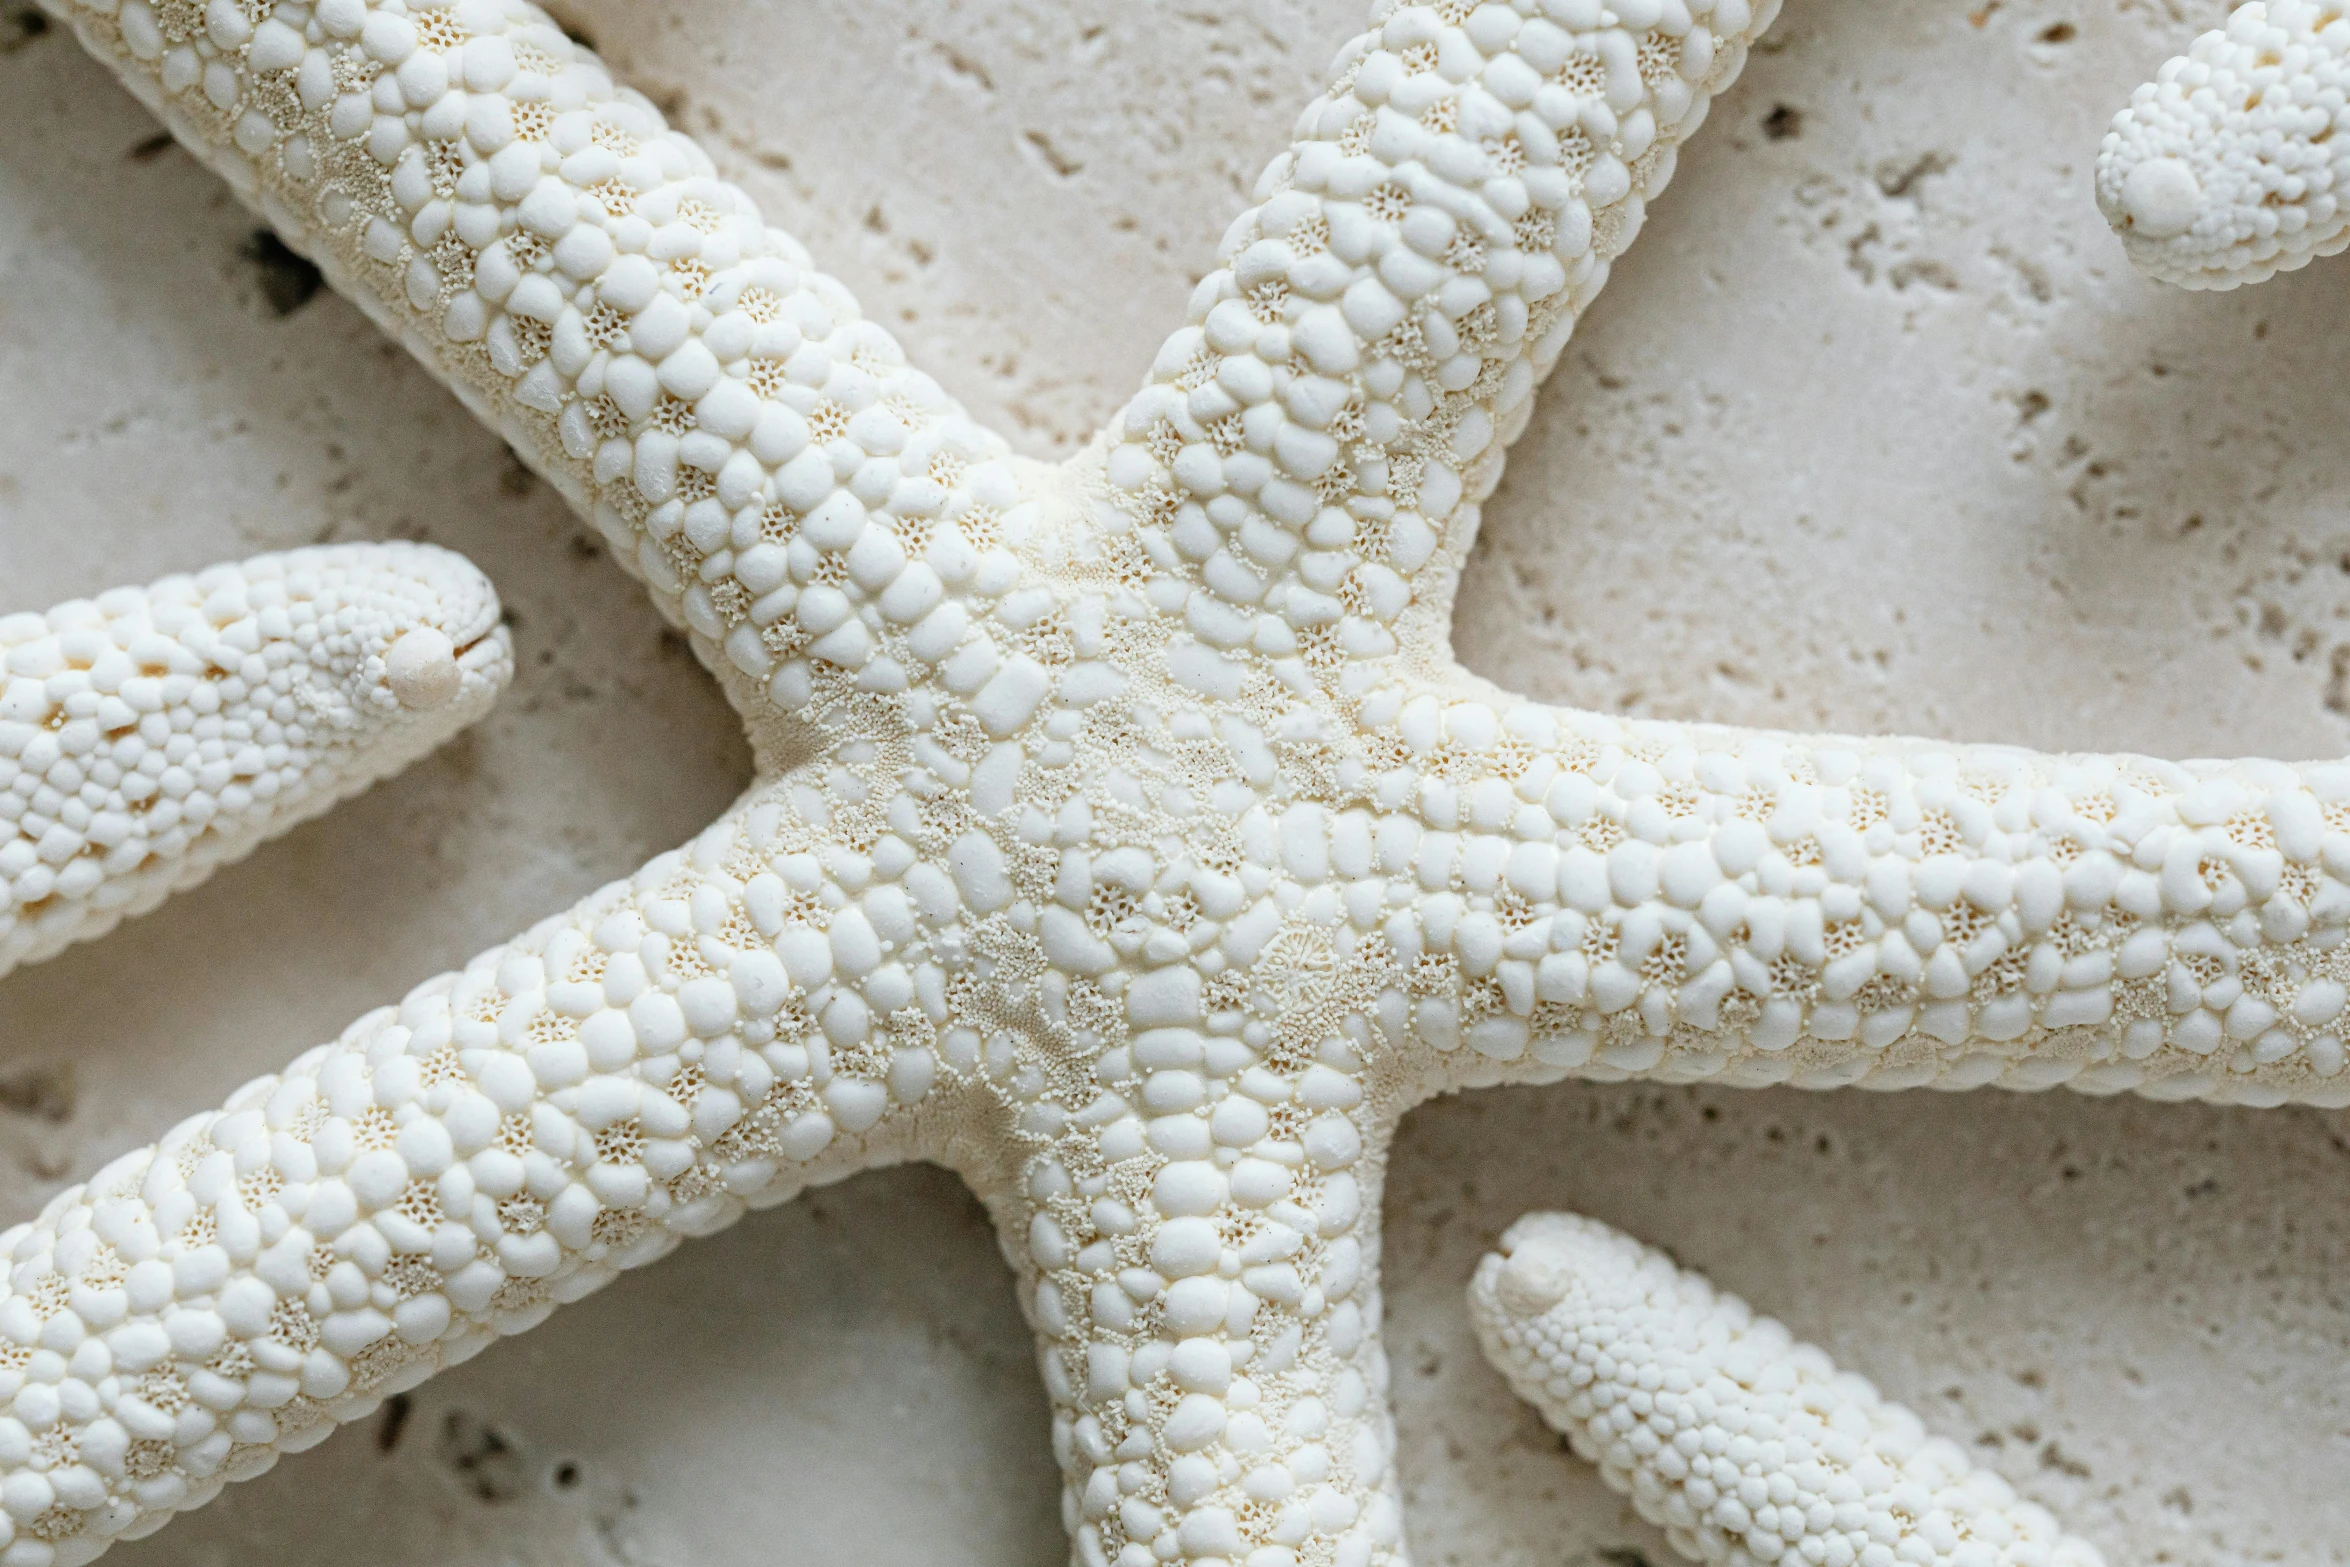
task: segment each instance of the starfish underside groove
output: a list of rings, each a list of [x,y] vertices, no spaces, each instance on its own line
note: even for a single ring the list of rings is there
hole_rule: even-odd
[[[1446,647],[1455,579],[1536,387],[1775,5],[1667,0],[1380,3],[1268,172],[1141,391],[1079,458],[1039,465],[974,423],[642,98],[521,0],[50,0],[178,136],[560,488],[679,624],[743,715],[760,778],[709,830],[69,1189],[0,1241],[0,1567],[82,1563],[693,1236],[856,1170],[917,1158],[955,1168],[988,1204],[1037,1333],[1076,1560],[1362,1567],[1404,1559],[1378,1300],[1380,1178],[1395,1121],[1415,1101],[1469,1085],[1560,1079],[2075,1088],[2259,1104],[2343,1104],[2350,767],[2079,756],[1622,721],[1526,703],[1461,672]]]

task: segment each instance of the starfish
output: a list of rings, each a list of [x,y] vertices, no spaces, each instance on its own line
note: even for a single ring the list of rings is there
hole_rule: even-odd
[[[1030,463],[966,417],[684,138],[527,4],[56,0],[56,10],[181,137],[573,500],[678,622],[744,718],[760,778],[709,830],[70,1188],[0,1240],[0,1567],[85,1562],[693,1236],[861,1168],[927,1158],[963,1174],[995,1217],[1037,1335],[1075,1560],[1128,1567],[1175,1558],[1275,1567],[1403,1560],[1378,1294],[1380,1176],[1402,1110],[1453,1088],[1566,1076],[1739,1084],[2073,1087],[2249,1103],[2350,1103],[2341,1036],[2350,769],[2168,762],[1626,722],[1526,703],[1460,672],[1446,647],[1456,573],[1539,381],[1773,8],[1740,0],[1381,5],[1264,179],[1141,391],[1077,459]]]
[[[106,931],[410,762],[486,712],[512,673],[510,643],[489,581],[454,553],[431,546],[354,544],[288,551],[0,620],[0,973]]]
[[[2233,11],[2225,27],[2202,35],[2135,92],[2105,137],[2096,166],[2096,197],[2138,270],[2189,289],[2222,290],[2260,281],[2350,246],[2350,211],[2342,188],[2350,156],[2334,138],[2350,107],[2350,25],[2338,10],[2307,0],[2250,0]]]
[[[1963,1563],[1968,1567],[2103,1567],[2104,1557],[1945,1439],[1931,1438],[1914,1412],[1885,1401],[1865,1379],[1837,1371],[1826,1354],[1631,1236],[1580,1216],[1536,1212],[1516,1221],[1479,1265],[1468,1294],[1481,1346],[1508,1382],[1692,1561],[1734,1564],[1798,1560],[1830,1567],[1890,1567],[1897,1562]]]

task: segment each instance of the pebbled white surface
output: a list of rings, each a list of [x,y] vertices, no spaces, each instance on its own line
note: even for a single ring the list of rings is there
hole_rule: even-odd
[[[2103,112],[2218,7],[2167,23],[2010,7],[1973,28],[1954,7],[1797,5],[1687,159],[1640,253],[1582,331],[1490,515],[1460,642],[1479,671],[1534,694],[1644,713],[2186,752],[2340,753],[2350,688],[2333,449],[2340,398],[2315,395],[2342,343],[2324,270],[2224,301],[2179,299],[2130,277],[2085,189]],[[0,302],[0,399],[28,411],[0,455],[0,610],[33,607],[116,580],[127,550],[151,573],[311,537],[419,533],[467,551],[519,612],[517,689],[476,737],[109,942],[0,986],[4,1224],[154,1126],[707,820],[743,776],[712,695],[679,648],[663,689],[617,689],[618,656],[660,635],[651,613],[542,493],[507,496],[497,444],[330,296],[275,320],[236,251],[252,225],[178,152],[129,161],[151,124],[54,34],[0,56],[0,248],[26,287]],[[2342,1116],[1998,1097],[1869,1099],[1572,1088],[1482,1096],[1425,1112],[1408,1129],[1390,1190],[1389,1291],[1412,1534],[1426,1561],[1552,1561],[1657,1542],[1561,1455],[1473,1357],[1458,1282],[1503,1223],[1527,1206],[1576,1207],[1661,1243],[1820,1343],[1979,1454],[2119,1560],[2323,1562],[2343,1534],[2350,1331],[2329,1291],[2350,1245]],[[298,1463],[356,1496],[328,1560],[823,1561],[861,1508],[885,1497],[903,1523],[884,1560],[1052,1561],[1061,1549],[1024,1340],[979,1214],[928,1171],[863,1179],[702,1245],[426,1389],[389,1455],[350,1432]],[[1144,8],[1090,37],[1059,3],[932,11],[906,4],[578,10],[601,47],[639,83],[694,82],[681,118],[974,409],[1049,451],[1122,396],[1355,8],[1350,0],[1262,8],[1221,28]],[[278,1474],[117,1560],[250,1560],[255,1542],[317,1556]],[[642,1391],[577,1375],[650,1338],[742,1416],[704,1429],[647,1430]],[[1808,585],[1857,537],[1885,562],[1880,626],[1807,623]],[[505,1432],[530,1499],[491,1503],[451,1457],[488,1445],[453,1410]],[[906,111],[882,139],[845,149],[827,129],[877,91]],[[848,1380],[904,1390],[884,1425],[845,1427]],[[907,1214],[889,1246],[849,1251],[844,1206]],[[335,378],[288,380],[292,335],[345,346]],[[317,472],[273,423],[332,427],[344,456]],[[1065,328],[1112,300],[1129,304],[1131,343]],[[1652,663],[1594,667],[1589,650],[1648,628]],[[705,1508],[755,1473],[759,1517]],[[1645,525],[1605,540],[1578,527],[1629,510]],[[1174,25],[1178,58],[1140,52],[1148,27]],[[828,1345],[823,1364],[781,1360],[794,1334]],[[63,330],[68,308],[109,322],[103,341]],[[1765,134],[1777,103],[1801,111],[1799,136]],[[76,1109],[40,1086],[70,1061]],[[158,203],[171,246],[140,243]],[[518,839],[522,798],[548,820]]]
[[[2344,55],[2350,43],[2338,12],[2299,0],[2246,0],[2221,28],[2203,34],[2135,91],[2101,144],[2096,175],[2099,204],[2142,272],[2193,289],[2232,289],[2337,253],[2350,243],[2336,190],[2338,150],[2331,143],[2344,94]]]
[[[1518,1393],[1688,1558],[1741,1567],[1794,1552],[1801,1561],[1969,1560],[1975,1567],[2103,1567],[2103,1556],[1946,1437],[1929,1435],[1913,1410],[1885,1401],[1864,1376],[1837,1368],[1824,1352],[1630,1236],[1580,1215],[1534,1212],[1515,1222],[1480,1263],[1466,1296],[1482,1350]]]
[[[393,541],[318,546],[113,589],[0,621],[9,666],[5,700],[15,756],[0,762],[18,811],[0,853],[13,877],[0,911],[0,973],[106,931],[402,765],[486,711],[511,673],[511,650],[491,584],[460,557],[432,546]],[[95,814],[77,793],[93,782],[105,790]]]

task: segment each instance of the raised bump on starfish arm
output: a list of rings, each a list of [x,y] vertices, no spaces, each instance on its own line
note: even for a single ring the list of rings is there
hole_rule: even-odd
[[[1559,1212],[1521,1216],[1477,1267],[1467,1296],[1484,1354],[1510,1385],[1690,1560],[1739,1567],[1797,1561],[1832,1567],[2104,1567],[2102,1555],[1943,1438],[1930,1438],[1913,1412],[1885,1400],[1863,1377],[1837,1371],[1827,1355],[1637,1240],[1598,1222]]]
[[[549,479],[598,530],[720,678],[763,752],[797,744],[775,719],[851,689],[893,692],[966,645],[967,616],[941,601],[950,589],[1001,591],[1018,570],[1004,548],[1028,526],[1002,441],[970,420],[788,235],[765,224],[747,195],[713,176],[708,156],[533,6],[509,0],[408,8],[392,0],[329,0],[277,14],[257,5],[44,0],[214,170]]]
[[[2335,134],[2350,129],[2350,21],[2338,7],[2309,0],[2251,0],[2234,11],[2224,27],[2199,36],[2184,55],[2168,60],[2113,121],[2097,156],[2095,186],[2099,207],[2122,240],[2133,265],[2152,278],[2197,290],[2222,290],[2264,280],[2350,246],[2350,139]]]
[[[1380,26],[1340,52],[1333,84],[1298,120],[1291,149],[1272,163],[1222,245],[1225,263],[1194,291],[1188,324],[1165,341],[1150,378],[1104,437],[1105,529],[1113,550],[1138,550],[1159,574],[1152,602],[1184,615],[1195,642],[1177,653],[1189,681],[1209,690],[1239,680],[1222,653],[1247,648],[1326,674],[1399,646],[1425,672],[1448,670],[1453,588],[1510,443],[1525,428],[1537,387],[1673,172],[1679,143],[1698,128],[1778,9],[1777,0],[1629,0],[1603,11],[1597,0],[1575,0],[1530,17],[1503,5],[1377,6]]]
[[[486,713],[513,670],[495,589],[462,557],[430,545],[358,543],[273,554],[0,619],[0,974],[96,936],[411,762]]]

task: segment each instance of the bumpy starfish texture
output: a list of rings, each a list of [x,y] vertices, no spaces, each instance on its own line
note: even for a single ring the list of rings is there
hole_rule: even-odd
[[[0,1242],[0,1565],[79,1563],[692,1236],[851,1171],[921,1157],[958,1169],[990,1207],[1036,1330],[1076,1560],[1355,1567],[1404,1559],[1378,1298],[1380,1176],[1401,1111],[1450,1088],[1565,1076],[1743,1083],[2074,1086],[2256,1103],[2350,1102],[2342,1045],[2350,771],[1792,737],[1556,712],[1490,689],[1452,664],[1445,629],[1458,569],[1533,391],[1770,9],[1666,0],[1381,3],[1261,185],[1144,389],[1090,450],[1059,468],[1021,460],[963,415],[683,137],[526,4],[52,0],[167,122],[593,518],[742,710],[760,780],[709,830],[66,1191]]]
[[[428,545],[355,543],[276,554],[0,619],[0,973],[101,934],[417,758],[486,712],[511,673],[511,652],[490,583],[458,555]]]
[[[2185,55],[2169,60],[2116,117],[2100,148],[2095,177],[2097,200],[2138,270],[2189,289],[2222,290],[2262,280],[2350,247],[2350,139],[2336,140],[2337,130],[2350,130],[2350,20],[2334,6],[2306,0],[2251,0],[2234,11],[2224,28],[2200,35]]]
[[[1569,1214],[1541,1213],[1520,1218],[1480,1263],[1468,1292],[1483,1351],[1510,1384],[1692,1561],[1747,1567],[1798,1562],[1833,1567],[2103,1567],[2103,1557],[1946,1440],[1930,1438],[1913,1412],[1884,1400],[1864,1378],[1837,1371],[1827,1355],[1656,1251],[1603,1224]]]

